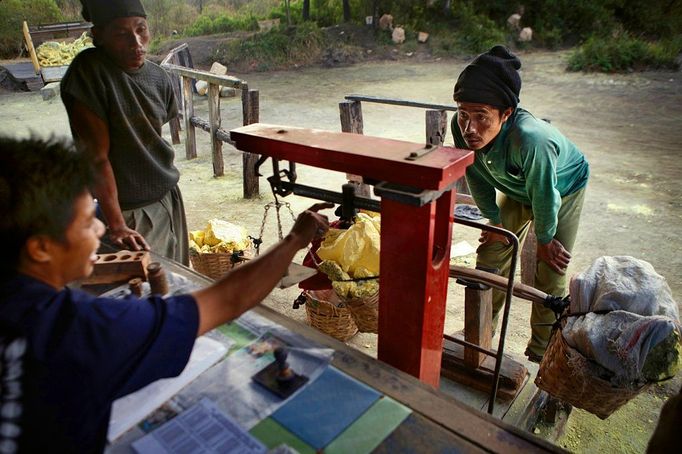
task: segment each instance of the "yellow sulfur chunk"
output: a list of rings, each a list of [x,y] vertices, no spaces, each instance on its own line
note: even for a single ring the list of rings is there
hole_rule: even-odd
[[[205,231],[204,242],[210,246],[215,246],[221,243],[225,243],[224,249],[229,249],[229,253],[233,250],[245,250],[251,245],[245,228],[219,219],[214,219],[209,221],[208,225]]]
[[[196,230],[194,231],[190,231],[189,236],[191,241],[195,242],[196,244],[199,248],[203,246],[204,242],[205,232],[202,230]]]

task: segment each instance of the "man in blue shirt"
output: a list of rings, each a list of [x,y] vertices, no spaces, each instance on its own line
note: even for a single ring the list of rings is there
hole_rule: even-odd
[[[191,294],[165,298],[153,296],[144,300],[99,298],[65,286],[70,282],[86,276],[92,272],[104,226],[95,216],[95,205],[89,191],[94,179],[91,165],[84,154],[76,152],[67,144],[54,140],[0,138],[0,236],[3,240],[0,259],[0,412],[0,452],[100,452],[104,449],[112,402],[158,379],[179,375],[187,363],[196,337],[239,315],[258,304],[274,287],[285,272],[295,253],[328,228],[326,217],[315,212],[334,205],[319,204],[299,215],[290,233],[265,254],[237,268],[215,284]]]
[[[451,126],[456,146],[475,150],[475,162],[466,170],[466,177],[474,201],[490,224],[513,231],[522,243],[532,221],[537,239],[537,266],[535,284],[538,289],[555,296],[564,296],[566,289],[565,273],[577,234],[585,189],[589,175],[589,166],[582,152],[554,127],[518,106],[521,81],[518,71],[521,66],[520,60],[503,46],[497,46],[480,55],[462,71],[455,85],[453,97],[459,107]],[[478,249],[477,264],[489,268],[498,268],[503,276],[508,276],[512,252],[505,237],[484,231]],[[553,312],[534,303],[531,315],[532,335],[525,353],[530,359],[539,362],[547,346],[554,317]],[[493,314],[495,322],[504,301],[504,292],[495,290],[493,296]]]

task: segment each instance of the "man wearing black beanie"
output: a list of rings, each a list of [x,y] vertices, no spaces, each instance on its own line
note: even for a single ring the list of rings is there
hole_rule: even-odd
[[[521,87],[521,61],[505,47],[498,45],[477,57],[460,74],[455,85],[453,97],[459,107],[451,125],[456,147],[475,150],[475,162],[466,170],[466,177],[472,196],[478,207],[491,224],[512,231],[523,241],[532,222],[538,243],[535,287],[554,296],[566,295],[566,272],[577,233],[590,168],[582,152],[554,127],[518,106]],[[489,268],[498,268],[503,276],[508,276],[512,251],[505,237],[484,231],[480,239],[481,244],[477,251],[477,264]],[[525,353],[530,359],[539,362],[547,346],[554,317],[553,312],[539,305],[533,305],[531,316],[532,335]],[[493,297],[493,321],[495,325],[504,300],[503,292],[495,290]]]
[[[151,38],[144,9],[140,0],[82,0],[82,16],[94,24],[92,32],[96,48],[84,50],[75,58],[61,82],[61,96],[69,117],[72,133],[79,149],[90,155],[97,165],[98,177],[94,191],[107,225],[107,241],[117,247],[135,250],[148,249],[185,264],[189,264],[188,235],[182,198],[178,187],[179,171],[174,165],[174,148],[162,137],[162,126],[179,114],[171,81],[164,69],[144,58]]]

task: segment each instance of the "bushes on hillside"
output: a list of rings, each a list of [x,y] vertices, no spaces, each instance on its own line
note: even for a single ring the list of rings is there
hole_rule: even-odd
[[[185,34],[189,36],[197,36],[231,32],[240,30],[251,31],[258,30],[258,24],[257,20],[254,16],[242,17],[235,17],[227,14],[223,14],[213,17],[201,14],[195,22],[186,29]]]
[[[23,44],[22,24],[25,19],[31,25],[35,25],[58,22],[62,20],[62,15],[54,0],[3,0],[0,9],[0,57],[5,58],[10,58],[17,57],[21,52]]]
[[[294,63],[301,64],[308,64],[318,60],[324,48],[325,40],[324,34],[315,23],[307,22],[291,28],[282,25],[267,32],[255,34],[248,38],[241,40],[229,40],[218,46],[216,50],[216,59],[231,68],[237,66],[260,71],[285,68]]]
[[[569,56],[568,69],[574,71],[588,71],[621,72],[652,68],[677,69],[678,65],[676,58],[682,50],[682,39],[670,40],[659,42],[649,42],[626,33],[622,33],[614,37],[591,37]]]

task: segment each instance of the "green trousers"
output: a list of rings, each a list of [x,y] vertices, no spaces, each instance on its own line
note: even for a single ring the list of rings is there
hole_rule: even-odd
[[[578,231],[580,216],[584,199],[585,188],[574,193],[563,197],[560,209],[558,213],[558,224],[556,233],[554,237],[571,253]],[[498,200],[502,224],[504,228],[516,234],[521,245],[528,232],[533,216],[531,207],[519,203],[502,194]],[[555,320],[554,312],[537,303],[530,303],[532,307],[531,312],[531,338],[528,344],[528,350],[538,355],[543,355],[549,341],[551,330],[551,325]],[[479,247],[477,254],[477,265],[489,268],[496,268],[500,270],[500,275],[508,277],[512,254],[512,247],[499,242],[495,242]],[[535,287],[549,295],[565,297],[567,276],[556,273],[544,262],[538,261],[535,276]],[[504,303],[505,292],[498,290],[493,290],[493,326],[496,326],[497,320]],[[539,324],[548,324],[544,326]]]

